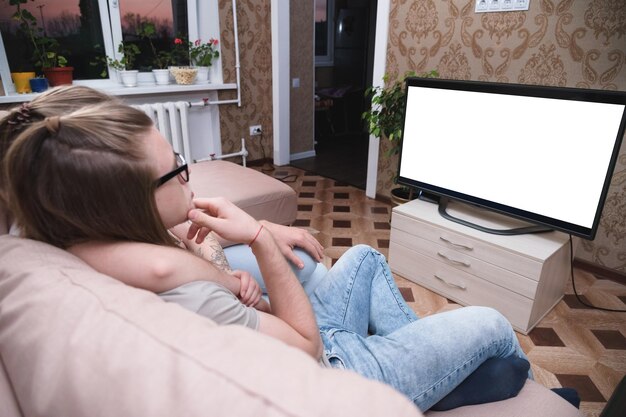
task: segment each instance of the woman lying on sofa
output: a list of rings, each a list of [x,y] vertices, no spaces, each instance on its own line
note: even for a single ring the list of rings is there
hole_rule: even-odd
[[[116,262],[101,263],[95,268],[128,284],[170,295],[173,301],[190,293],[203,300],[203,314],[221,324],[240,324],[262,332],[303,350],[327,366],[349,369],[391,385],[407,396],[421,409],[445,409],[467,404],[501,400],[517,394],[528,375],[528,364],[509,323],[497,312],[489,308],[469,307],[418,319],[402,299],[383,256],[364,244],[351,249],[342,256],[308,298],[278,246],[272,230],[223,199],[194,199],[188,184],[187,166],[162,137],[145,113],[113,101],[31,123],[10,146],[3,164],[9,206],[24,237],[43,241],[81,255],[81,249],[97,242],[108,242],[120,248],[108,259]],[[141,274],[137,253],[151,263],[161,247],[172,248],[177,242],[167,230],[189,219],[193,222],[187,237],[200,243],[210,230],[226,239],[249,245],[256,258],[267,288],[272,310],[243,305],[232,292],[219,284],[226,274],[206,263],[196,269],[191,262],[178,262],[176,274],[166,268],[165,273],[147,277]]]
[[[85,86],[73,85],[58,87],[48,90],[28,103],[24,103],[8,112],[7,118],[0,117],[0,161],[16,137],[32,123],[41,121],[46,117],[66,114],[85,106],[106,102],[118,101],[115,97]],[[256,260],[245,245],[233,245],[223,248],[213,236],[209,236],[200,244],[186,238],[188,225],[180,225],[169,229],[191,251],[198,254],[232,276],[220,276],[220,283],[236,294],[240,294],[242,281],[237,273],[233,276],[232,271],[242,270],[247,272],[243,281],[249,296],[241,299],[248,305],[252,305],[259,300],[261,291],[265,292]],[[320,262],[323,255],[323,248],[316,239],[303,229],[287,227],[269,222],[264,222],[265,227],[271,229],[282,253],[289,261],[298,279],[309,294],[328,270]],[[122,268],[115,274],[126,280],[137,280],[138,275],[173,274],[172,263],[177,265],[175,273],[181,274],[180,265],[188,265],[192,268],[203,268],[206,263],[192,254],[178,251],[173,248],[161,246],[154,255],[158,262],[151,260],[144,265],[138,264],[133,268]],[[104,242],[94,243],[84,246],[84,256],[93,255],[93,259],[89,259],[90,263],[102,262],[111,265],[117,265],[114,259],[121,246]],[[0,174],[0,225],[10,226],[13,222],[12,217],[6,207],[6,197],[3,197],[4,179]],[[122,251],[137,250],[141,256],[155,248],[136,244],[123,247]],[[250,275],[261,283],[261,287],[249,279]],[[141,278],[137,284],[141,286]],[[15,228],[12,233],[17,234]]]

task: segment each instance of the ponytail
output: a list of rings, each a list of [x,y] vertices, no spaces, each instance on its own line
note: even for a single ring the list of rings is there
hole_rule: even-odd
[[[47,242],[62,248],[90,240],[130,240],[158,244],[173,244],[172,240],[160,218],[154,196],[154,179],[157,174],[146,158],[145,136],[152,127],[152,120],[141,111],[117,102],[108,102],[82,108],[65,115],[47,117],[40,121],[32,122],[14,141],[9,148],[3,165],[9,205],[25,237]]]

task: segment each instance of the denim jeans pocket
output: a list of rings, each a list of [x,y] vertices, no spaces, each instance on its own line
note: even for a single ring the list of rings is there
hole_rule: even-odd
[[[345,365],[343,361],[340,357],[335,354],[329,354],[327,358],[332,367],[336,369],[346,369]]]

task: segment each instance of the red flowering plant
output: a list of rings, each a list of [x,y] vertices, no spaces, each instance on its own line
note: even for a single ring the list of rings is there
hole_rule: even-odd
[[[189,42],[189,55],[191,64],[198,66],[211,66],[213,59],[219,58],[219,51],[216,49],[219,42],[217,39],[210,38],[208,42],[204,43],[199,39],[194,42],[193,43]]]
[[[174,46],[171,53],[172,61],[174,65],[183,66],[188,66],[190,57],[189,52],[189,43],[183,38],[178,37],[174,39]]]

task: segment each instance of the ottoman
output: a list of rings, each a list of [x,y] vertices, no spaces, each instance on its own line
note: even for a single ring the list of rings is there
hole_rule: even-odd
[[[225,197],[252,216],[259,220],[267,220],[277,224],[290,225],[295,221],[297,213],[297,197],[295,191],[288,185],[278,180],[253,169],[230,162],[221,160],[215,160],[189,164],[190,176],[190,186],[197,197]]]

